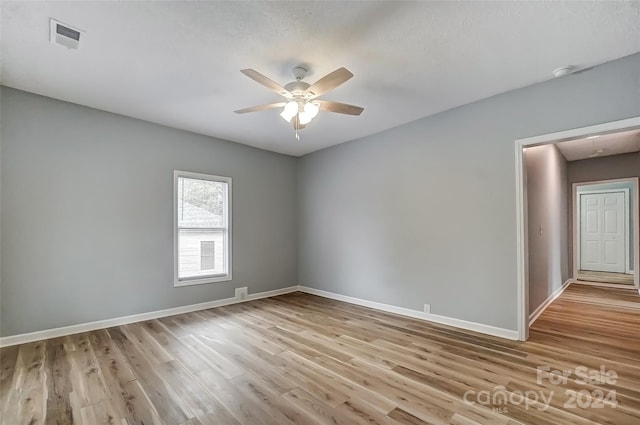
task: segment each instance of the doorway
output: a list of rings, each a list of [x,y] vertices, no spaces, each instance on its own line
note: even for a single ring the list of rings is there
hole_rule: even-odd
[[[635,268],[635,235],[638,224],[638,214],[634,201],[637,196],[637,178],[578,183],[573,184],[574,271],[573,275],[576,280],[583,282],[608,283],[618,285],[633,285]]]
[[[575,228],[578,233],[579,271],[587,271],[621,273],[625,273],[628,247],[626,244],[625,229],[624,223],[626,218],[625,201],[629,199],[627,193],[622,191],[600,192],[592,192],[579,194],[579,198],[577,215],[579,222]]]
[[[638,131],[640,127],[640,117],[639,117],[539,136],[516,140],[515,144],[516,158],[516,199],[517,231],[517,260],[518,332],[520,341],[528,339],[529,321],[529,251],[528,253],[530,225],[528,221],[527,186],[524,153],[525,148],[546,145],[557,145],[564,142],[577,142],[629,131]],[[640,225],[636,225],[633,237],[633,242],[635,249],[633,253],[633,264],[640,264],[638,248],[640,237],[637,232]],[[569,257],[573,260],[573,278],[576,278],[576,271],[581,268],[576,260],[577,240],[570,238],[574,255]],[[588,152],[581,152],[590,158],[601,154],[603,150],[592,144],[584,147]],[[635,290],[640,292],[640,267],[636,267],[633,274]],[[633,174],[635,178],[635,199],[633,199],[634,209],[638,211],[638,179],[637,174]],[[541,235],[545,234],[543,227],[536,227],[536,231]],[[612,246],[606,255],[618,254]],[[609,213],[610,220],[615,219],[617,225],[617,217]],[[558,291],[554,296],[559,296],[562,291]],[[577,198],[573,192],[573,203]],[[615,195],[615,202],[621,201]],[[613,260],[605,258],[604,262]],[[550,297],[548,304],[554,300]]]

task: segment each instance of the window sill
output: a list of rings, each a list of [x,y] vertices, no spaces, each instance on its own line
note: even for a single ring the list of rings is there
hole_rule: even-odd
[[[180,287],[197,285],[213,283],[228,281],[232,280],[231,274],[221,275],[211,276],[199,278],[195,278],[176,280],[174,282],[174,287]]]

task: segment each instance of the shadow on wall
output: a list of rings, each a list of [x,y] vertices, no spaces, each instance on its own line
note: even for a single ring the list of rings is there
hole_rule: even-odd
[[[560,289],[569,276],[570,264],[569,260],[568,221],[567,161],[555,145],[545,145],[525,149],[528,231],[529,275],[529,313],[533,312],[541,305],[556,291]]]

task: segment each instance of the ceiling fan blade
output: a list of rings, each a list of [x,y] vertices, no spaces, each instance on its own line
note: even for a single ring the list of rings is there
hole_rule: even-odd
[[[318,103],[321,110],[350,115],[360,115],[364,110],[364,108],[353,105],[330,101],[318,100],[313,103]]]
[[[250,107],[234,111],[234,112],[238,114],[242,114],[252,112],[254,112],[282,107],[286,106],[286,102],[280,102],[276,103],[273,103]]]
[[[345,68],[341,67],[323,77],[305,90],[305,95],[311,94],[311,98],[317,97],[337,87],[353,77],[353,74]]]
[[[250,78],[266,87],[271,90],[281,95],[286,97],[292,95],[286,89],[267,77],[260,73],[252,69],[244,69],[240,71]]]

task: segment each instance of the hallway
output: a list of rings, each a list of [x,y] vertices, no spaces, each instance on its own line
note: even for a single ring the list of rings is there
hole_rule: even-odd
[[[612,424],[627,423],[621,418],[616,418],[617,413],[624,413],[640,419],[640,297],[634,289],[620,289],[612,287],[601,287],[572,283],[561,296],[547,308],[530,329],[530,337],[527,343],[529,353],[535,347],[544,347],[544,356],[548,356],[550,365],[559,370],[572,370],[568,384],[563,386],[567,389],[578,391],[588,390],[590,396],[585,397],[583,401],[592,403],[598,398],[594,387],[576,383],[576,367],[585,366],[591,372],[604,368],[608,371],[615,371],[617,375],[616,383],[598,385],[604,392],[605,399],[609,391],[614,391],[618,405],[615,410],[610,407],[598,408],[593,404],[585,412],[602,414],[606,411],[607,422]],[[588,417],[583,412],[581,416]]]

